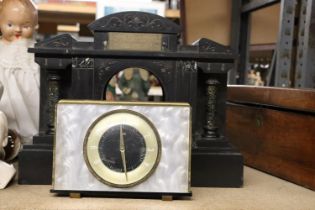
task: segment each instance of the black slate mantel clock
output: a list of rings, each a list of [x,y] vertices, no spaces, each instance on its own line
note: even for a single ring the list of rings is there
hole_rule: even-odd
[[[158,78],[163,90],[163,100],[169,102],[188,102],[192,107],[193,150],[192,155],[192,186],[241,187],[243,180],[243,160],[241,154],[231,146],[225,136],[225,119],[227,72],[236,56],[229,48],[207,39],[201,39],[188,46],[179,45],[180,27],[173,22],[159,16],[140,12],[125,12],[109,15],[97,20],[89,25],[89,29],[94,33],[94,42],[80,42],[66,34],[57,36],[36,44],[35,48],[28,50],[35,55],[36,62],[41,66],[40,131],[38,136],[34,137],[34,144],[24,148],[20,156],[19,184],[49,184],[51,180],[52,150],[52,141],[55,130],[54,125],[55,105],[61,99],[78,99],[103,100],[106,87],[112,77],[122,70],[131,67],[136,67],[148,70]]]

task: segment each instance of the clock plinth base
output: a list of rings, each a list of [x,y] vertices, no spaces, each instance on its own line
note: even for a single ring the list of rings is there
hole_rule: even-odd
[[[197,147],[192,150],[191,171],[191,182],[193,187],[242,187],[243,183],[243,158],[241,154],[235,149],[223,138],[220,138],[216,140],[209,140],[201,139],[197,141]]]
[[[117,192],[111,191],[75,191],[61,190],[57,190],[51,189],[50,191],[51,193],[55,193],[59,196],[67,196],[71,197],[72,198],[79,198],[87,196],[88,197],[98,197],[119,198],[137,198],[160,199],[163,201],[171,201],[180,198],[186,197],[190,197],[192,196],[192,192],[180,193],[175,193],[155,192],[131,192],[115,191]],[[80,195],[80,197],[77,196]]]
[[[19,155],[18,183],[24,185],[22,184],[29,185],[50,185],[52,181],[51,175],[52,173],[53,151],[53,137],[48,135],[44,136],[34,136],[32,145],[25,145]]]

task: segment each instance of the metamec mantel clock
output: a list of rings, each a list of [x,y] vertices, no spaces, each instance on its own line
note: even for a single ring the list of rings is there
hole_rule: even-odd
[[[159,135],[153,123],[152,123],[143,115],[137,112],[125,109],[119,109],[105,114],[98,118],[90,127],[85,138],[84,147],[84,153],[85,161],[91,173],[102,182],[114,187],[130,187],[142,182],[148,178],[154,171],[159,162],[161,153],[161,144]]]
[[[52,192],[63,194],[79,193],[84,195],[95,194],[125,195],[158,196],[168,195],[185,196],[191,196],[190,183],[191,132],[191,109],[188,103],[166,103],[89,101],[75,100],[62,100],[57,104],[56,119],[56,131],[54,157],[53,186]]]

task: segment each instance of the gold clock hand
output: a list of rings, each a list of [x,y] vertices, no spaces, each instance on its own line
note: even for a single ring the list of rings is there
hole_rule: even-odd
[[[126,179],[127,181],[128,179],[127,174],[126,161],[125,150],[125,146],[123,134],[123,129],[121,124],[120,127],[120,151],[122,159],[124,170],[125,175]]]

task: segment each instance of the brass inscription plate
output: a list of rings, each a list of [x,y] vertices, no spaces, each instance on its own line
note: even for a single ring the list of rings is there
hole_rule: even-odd
[[[110,32],[108,41],[106,45],[104,45],[106,49],[113,50],[125,50],[144,51],[161,51],[162,47],[162,34],[136,33],[128,33]]]

